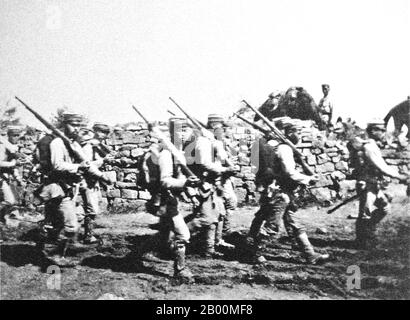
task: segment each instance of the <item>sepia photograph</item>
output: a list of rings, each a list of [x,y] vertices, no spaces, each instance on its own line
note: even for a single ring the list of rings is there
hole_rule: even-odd
[[[152,301],[147,305],[152,316],[185,317],[231,315],[245,318],[263,314],[253,302],[279,300],[410,300],[410,0],[127,0],[0,0],[0,300],[117,300]]]

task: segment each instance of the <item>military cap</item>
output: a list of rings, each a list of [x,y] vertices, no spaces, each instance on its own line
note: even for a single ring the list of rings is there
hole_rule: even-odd
[[[22,134],[23,130],[24,129],[20,126],[12,125],[13,126],[8,126],[7,129],[7,134],[10,135],[17,135]]]
[[[224,119],[222,115],[218,114],[209,114],[208,117],[208,124],[218,122],[224,123]]]
[[[214,128],[216,127],[214,126],[219,124],[224,127],[226,126],[223,116],[219,114],[209,114],[208,117],[207,127],[210,128]]]
[[[66,112],[63,115],[63,121],[64,123],[79,124],[84,124],[85,120],[83,116],[79,114],[76,113]]]
[[[93,127],[92,127],[94,131],[99,131],[108,133],[110,132],[110,128],[109,126],[105,124],[100,122],[95,122],[97,123],[94,123]]]
[[[322,88],[330,88],[330,85],[328,84],[322,84]]]

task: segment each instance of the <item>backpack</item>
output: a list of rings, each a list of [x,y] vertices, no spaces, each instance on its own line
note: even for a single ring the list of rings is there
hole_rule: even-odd
[[[275,171],[273,167],[275,162],[275,148],[269,145],[267,139],[263,138],[256,142],[258,145],[258,153],[257,164],[258,170],[255,178],[255,182],[257,186],[261,186],[268,185],[272,183],[274,178],[273,172]]]
[[[43,173],[47,173],[51,171],[52,167],[51,162],[51,155],[50,146],[51,142],[55,139],[55,136],[51,134],[47,134],[37,142],[37,147],[39,159],[38,160],[40,164],[40,169]]]
[[[147,190],[151,190],[159,187],[159,166],[153,162],[152,155],[151,151],[146,151],[138,160],[137,167],[138,171],[138,175],[137,180],[140,187]]]

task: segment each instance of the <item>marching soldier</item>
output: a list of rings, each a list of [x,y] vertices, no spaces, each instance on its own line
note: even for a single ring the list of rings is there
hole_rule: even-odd
[[[233,212],[237,207],[237,197],[234,191],[233,183],[231,177],[224,174],[218,182],[221,185],[219,186],[224,206],[220,213],[216,232],[215,247],[224,247],[233,248],[233,245],[224,241],[222,237],[231,232],[230,226]],[[215,139],[213,143],[215,162],[225,167],[231,168],[233,171],[235,168],[234,164],[229,157],[223,140],[224,126],[224,120],[222,116],[217,114],[210,114],[208,118],[207,128],[214,133]]]
[[[409,176],[403,175],[387,165],[382,156],[380,148],[384,146],[386,142],[385,137],[385,124],[383,120],[376,119],[368,123],[366,129],[369,139],[360,141],[361,145],[361,152],[357,152],[360,157],[360,166],[357,173],[357,191],[359,195],[359,215],[356,224],[356,240],[359,247],[365,248],[369,248],[375,240],[375,233],[377,224],[391,211],[390,205],[388,199],[383,191],[383,176],[387,176],[398,179],[402,182],[408,182]]]
[[[186,246],[189,242],[190,236],[189,230],[182,214],[178,209],[178,195],[188,186],[194,186],[198,179],[195,177],[190,177],[186,178],[182,173],[178,165],[179,164],[162,140],[160,138],[160,142],[152,145],[149,153],[145,158],[143,168],[146,182],[151,195],[151,199],[147,204],[147,210],[160,218],[160,232],[159,237],[161,247],[171,247],[174,255],[174,277],[179,279],[190,280],[193,276],[186,264]],[[170,128],[172,140],[184,141],[186,136],[186,119],[170,120]],[[174,234],[170,246],[170,230]]]
[[[77,241],[77,237],[79,226],[75,209],[75,198],[78,192],[78,188],[84,171],[90,169],[90,164],[86,162],[76,163],[74,157],[61,138],[57,137],[50,142],[50,171],[47,175],[47,181],[38,196],[45,202],[45,212],[46,220],[51,222],[53,229],[53,237],[57,244],[57,251],[55,255],[50,253],[49,257],[56,265],[68,265],[72,262],[65,257],[65,252],[69,246]],[[77,141],[80,130],[83,125],[83,118],[80,114],[66,113],[63,116],[64,135],[71,141],[71,147],[82,152],[82,148]]]
[[[83,220],[84,232],[83,242],[86,244],[98,243],[98,239],[94,236],[93,231],[96,218],[100,211],[99,203],[101,198],[100,185],[98,179],[95,177],[86,177],[81,183],[79,187],[79,194],[81,195],[84,212],[84,217],[79,217],[79,223]],[[82,135],[81,133],[78,140],[82,148],[85,156],[89,163],[99,169],[103,165],[104,161],[97,149],[93,139],[96,133],[90,130],[82,130]]]
[[[96,139],[102,143],[106,143],[106,140],[111,131],[110,127],[106,124],[99,122],[95,122],[92,128],[95,134],[94,136],[95,138]]]
[[[18,171],[19,166],[25,163],[23,160],[18,158],[18,147],[17,143],[21,136],[23,131],[21,127],[17,126],[9,126],[7,132],[8,139],[4,141],[0,140],[0,199],[2,206],[0,213],[0,220],[4,221],[5,216],[10,212],[17,203],[17,197],[13,185],[15,182],[22,184],[22,179]]]
[[[287,144],[279,142],[275,140],[268,140],[268,147],[260,156],[265,158],[259,160],[266,162],[266,172],[263,173],[264,177],[262,184],[264,188],[261,194],[260,204],[260,208],[252,222],[249,233],[250,241],[253,245],[253,252],[255,263],[263,263],[267,261],[263,256],[263,250],[267,244],[277,239],[281,221],[283,219],[286,231],[294,240],[303,253],[304,257],[308,263],[315,264],[330,257],[326,254],[320,254],[315,252],[313,247],[309,241],[305,228],[299,220],[296,212],[298,208],[295,202],[296,198],[295,192],[299,186],[306,186],[313,183],[318,180],[316,176],[308,176],[298,172],[295,164],[293,151]],[[295,144],[298,142],[297,128],[292,125],[285,128],[285,136]]]
[[[233,171],[232,168],[224,167],[221,164],[214,161],[213,156],[214,150],[212,141],[197,129],[194,129],[195,140],[193,144],[189,144],[184,150],[191,169],[201,181],[197,197],[199,205],[194,210],[194,216],[192,220],[188,222],[188,226],[191,232],[199,235],[201,251],[205,257],[213,257],[218,255],[215,250],[215,242],[217,225],[220,219],[220,215],[224,208],[222,197],[217,193],[217,186],[221,183],[220,179],[222,174],[228,174]]]

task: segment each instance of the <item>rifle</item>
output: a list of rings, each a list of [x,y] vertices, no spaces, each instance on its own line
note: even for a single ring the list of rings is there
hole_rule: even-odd
[[[185,158],[181,153],[169,139],[156,127],[152,125],[151,124],[137,108],[133,105],[133,108],[147,124],[151,132],[153,132],[166,147],[180,164],[182,169],[184,172],[188,177],[195,176],[195,174],[189,169],[185,163],[186,162]]]
[[[291,148],[295,154],[298,158],[305,172],[309,174],[310,175],[314,175],[314,173],[312,170],[306,163],[303,159],[303,156],[293,143],[286,138],[275,126],[275,125],[264,116],[256,109],[250,105],[249,104],[249,103],[244,100],[242,100],[242,102],[259,116],[262,120],[277,137],[284,143],[291,147]]]
[[[72,156],[76,159],[77,162],[84,162],[88,163],[89,162],[86,158],[84,154],[77,149],[73,148],[70,140],[65,136],[63,132],[58,129],[46,120],[38,113],[30,107],[24,102],[16,96],[14,97],[28,110],[44,125],[50,130],[51,130],[54,135],[62,139],[63,142]],[[112,184],[112,182],[109,178],[105,177],[103,173],[96,168],[97,167],[90,166],[84,173],[104,182],[108,184]]]
[[[196,128],[200,130],[203,136],[207,138],[212,142],[215,142],[216,140],[214,134],[207,129],[206,128],[205,124],[204,124],[195,118],[190,116],[184,109],[180,106],[170,97],[169,98],[184,114],[196,127]],[[234,165],[233,164],[230,160],[226,160],[228,161],[228,165],[232,167]],[[234,173],[231,174],[234,175]]]
[[[170,115],[175,117],[177,115],[168,109],[167,111]]]
[[[215,139],[213,133],[209,132],[206,128],[205,124],[204,124],[195,118],[191,116],[174,100],[170,97],[169,98],[180,110],[194,125],[198,130],[200,130],[203,135],[204,136],[212,140],[214,140]]]
[[[326,212],[329,214],[330,214],[337,210],[341,207],[355,200],[360,196],[359,194],[355,194],[355,195],[351,197],[346,199],[341,203],[337,205],[331,209]]]
[[[147,125],[150,125],[150,123],[138,109],[133,105],[132,106],[132,107],[139,115],[144,121],[144,123],[145,121]]]
[[[266,136],[270,138],[274,138],[275,136],[268,130],[253,122],[247,119],[236,113],[234,113],[234,115],[243,121],[250,125],[255,129],[261,132]]]

